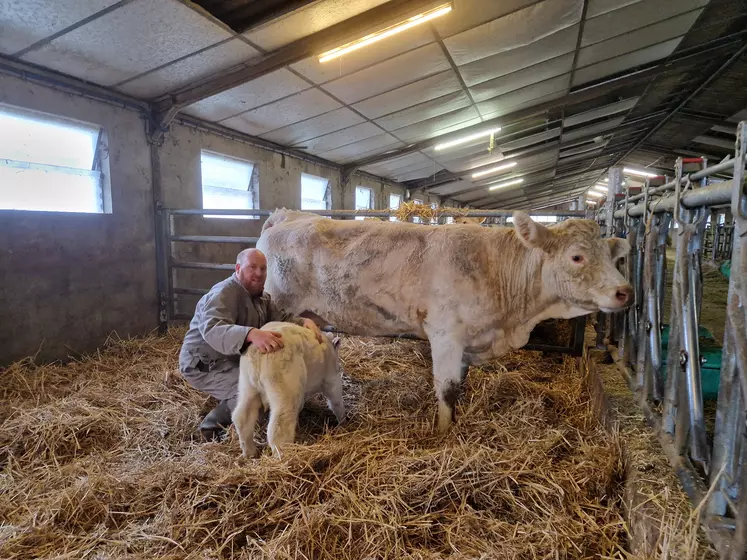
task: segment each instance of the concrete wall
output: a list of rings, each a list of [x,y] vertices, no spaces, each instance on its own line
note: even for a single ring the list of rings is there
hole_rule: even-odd
[[[10,77],[0,76],[0,102],[97,124],[105,128],[108,138],[112,214],[86,214],[0,210],[0,366],[38,352],[40,360],[64,358],[70,353],[90,351],[101,345],[112,331],[124,336],[144,333],[157,326],[157,312],[154,226],[150,150],[144,132],[144,124],[138,113],[43,87]]]

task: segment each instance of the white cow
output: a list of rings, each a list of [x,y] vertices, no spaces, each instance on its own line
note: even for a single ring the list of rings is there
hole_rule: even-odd
[[[240,373],[237,405],[232,414],[232,419],[238,434],[243,456],[248,458],[255,457],[257,452],[253,437],[260,406],[271,409],[267,433],[268,443],[275,455],[279,457],[281,448],[285,443],[293,443],[298,417],[306,397],[322,392],[327,399],[328,405],[339,422],[343,421],[345,410],[342,398],[342,386],[337,351],[341,339],[326,333],[321,345],[312,331],[291,323],[279,322],[269,322],[260,329],[281,333],[284,348],[270,353],[263,353],[251,345],[240,359]]]
[[[599,226],[591,220],[571,219],[546,228],[522,212],[514,212],[514,227],[477,228],[472,225],[426,226],[394,222],[383,228],[366,221],[336,221],[312,214],[282,209],[273,213],[264,225],[257,247],[268,256],[268,276],[266,287],[279,306],[293,313],[310,315],[345,332],[369,336],[410,334],[430,340],[435,386],[439,406],[438,429],[445,432],[453,421],[453,412],[468,365],[479,364],[525,345],[534,326],[545,319],[576,317],[600,310],[611,312],[628,307],[633,301],[633,290],[613,264],[630,250],[628,242],[620,238],[601,239]]]

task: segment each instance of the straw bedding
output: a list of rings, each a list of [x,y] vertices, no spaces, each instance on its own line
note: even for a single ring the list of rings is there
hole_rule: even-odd
[[[618,440],[602,430],[591,413],[586,391],[571,359],[517,351],[485,368],[471,368],[454,430],[444,437],[432,433],[435,411],[428,346],[420,342],[346,338],[341,349],[349,420],[339,427],[318,400],[308,403],[301,416],[298,442],[278,460],[265,453],[260,460],[243,461],[233,429],[224,442],[203,444],[194,437],[196,426],[212,404],[180,379],[165,384],[166,375],[174,370],[183,331],[174,328],[167,336],[125,340],[112,339],[100,353],[66,365],[34,366],[29,360],[0,371],[2,398],[0,406],[0,558],[306,558],[310,559],[423,558],[544,559],[623,558],[625,532],[620,510],[623,468]]]

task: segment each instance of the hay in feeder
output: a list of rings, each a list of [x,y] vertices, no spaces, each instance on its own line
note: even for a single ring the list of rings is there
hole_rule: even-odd
[[[350,421],[340,427],[326,424],[330,414],[311,401],[303,411],[297,443],[279,459],[242,460],[233,429],[222,443],[201,444],[193,438],[197,424],[207,409],[205,397],[179,379],[169,387],[163,380],[175,368],[183,330],[172,330],[167,336],[111,341],[102,352],[67,365],[36,366],[24,361],[2,371],[0,533],[0,558],[306,558],[310,559],[419,558],[550,559],[623,558],[625,531],[620,509],[623,468],[619,444],[597,424],[572,359],[517,351],[486,368],[471,368],[454,430],[442,437],[432,431],[435,407],[427,343],[345,337],[341,351]]]
[[[465,208],[439,207],[433,209],[430,205],[424,204],[419,204],[412,201],[401,202],[399,207],[394,211],[393,215],[398,221],[407,222],[410,218],[419,217],[424,223],[429,223],[434,219],[438,218],[445,213],[453,213],[458,216],[462,216],[467,214],[469,210]]]

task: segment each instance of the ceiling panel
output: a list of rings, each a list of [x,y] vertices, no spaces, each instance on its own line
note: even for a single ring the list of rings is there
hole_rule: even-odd
[[[397,140],[392,136],[388,134],[382,134],[364,140],[343,146],[320,154],[323,157],[335,162],[343,164],[353,161],[375,154],[403,147],[405,144]]]
[[[689,30],[703,10],[695,10],[656,24],[645,27],[604,41],[581,49],[579,53],[578,67],[583,67],[599,61],[609,59],[648,46],[683,35]]]
[[[570,72],[573,61],[573,54],[567,54],[538,64],[517,72],[476,85],[469,88],[476,102],[485,101],[520,89]]]
[[[452,70],[443,72],[355,104],[353,108],[369,118],[375,118],[443,96],[461,90],[461,85],[456,75]]]
[[[513,73],[556,57],[573,51],[575,48],[579,26],[575,25],[526,46],[513,49],[461,66],[459,70],[468,86],[474,85],[501,76]]]
[[[518,109],[517,107],[529,106],[552,99],[564,96],[568,90],[569,76],[559,76],[506,94],[490,100],[478,103],[478,108],[483,116],[487,119],[503,115]]]
[[[266,50],[270,51],[331,26],[386,2],[388,0],[321,0],[287,14],[251,30],[244,34],[249,40]]]
[[[459,125],[466,122],[471,122],[475,120],[480,121],[477,111],[472,107],[467,107],[452,112],[394,130],[389,131],[402,140],[408,142],[424,136],[436,136],[442,134],[442,131]]]
[[[343,107],[339,103],[323,92],[317,89],[309,89],[281,100],[241,114],[221,122],[221,124],[252,135],[258,135]]]
[[[216,121],[228,118],[244,111],[252,109],[309,88],[309,84],[285,69],[281,69],[240,86],[203,100],[186,108],[186,113],[211,121]]]
[[[431,44],[409,52],[371,67],[325,84],[323,88],[347,103],[354,103],[409,83],[421,78],[449,69],[450,66],[438,44]]]
[[[573,54],[567,54],[508,75],[484,82],[469,88],[476,102],[482,102],[520,89],[570,72],[573,60]]]
[[[589,0],[587,11],[587,19],[590,19],[611,11],[616,10],[625,6],[637,3],[643,0]]]
[[[358,71],[388,59],[433,42],[435,38],[429,26],[425,25],[410,29],[406,33],[398,34],[381,41],[371,48],[364,48],[350,52],[344,56],[324,63],[320,63],[317,56],[313,56],[291,66],[291,68],[318,84],[324,83]]]
[[[382,134],[382,129],[371,123],[366,122],[338,131],[306,141],[305,144],[308,146],[307,151],[317,154],[335,149],[336,148]]]
[[[640,97],[635,97],[626,99],[591,110],[575,114],[564,119],[563,124],[566,127],[571,127],[586,122],[618,113],[627,111],[633,108]]]
[[[427,166],[418,170],[414,170],[404,173],[398,172],[393,175],[393,180],[400,182],[424,179],[434,176],[438,172],[443,170],[444,168],[434,162],[432,162]]]
[[[258,51],[238,39],[233,39],[172,64],[140,76],[116,86],[120,90],[136,97],[147,98],[154,98],[176,89],[194,81],[202,79],[210,75],[240,63],[248,61],[258,56]]]
[[[469,181],[461,180],[457,180],[428,190],[428,193],[442,196],[451,195],[452,193],[459,192],[466,189],[470,187],[472,183]]]
[[[334,111],[263,134],[262,137],[268,140],[290,146],[299,144],[308,139],[317,137],[346,128],[365,121],[362,117],[349,109],[343,108]]]
[[[421,104],[375,119],[376,123],[388,130],[392,130],[452,112],[453,111],[469,106],[471,102],[465,93],[459,91]]]
[[[409,132],[406,141],[409,142],[414,143],[426,140],[438,136],[449,134],[470,126],[476,125],[483,121],[478,117],[470,119],[441,128],[439,128],[442,124],[426,122],[423,127],[419,129],[422,133],[416,136],[410,137]],[[394,134],[399,136],[399,131],[395,131]],[[413,129],[416,127],[421,125],[413,125]]]
[[[555,139],[560,135],[560,128],[555,128],[530,135],[511,141],[498,144],[502,150],[507,151],[515,150]]]
[[[62,36],[45,45],[22,56],[23,60],[103,85],[110,85],[118,83],[231,37],[230,33],[207,19],[177,0],[164,0],[157,2],[146,0],[136,0]]]
[[[573,86],[597,80],[606,76],[608,76],[668,57],[676,48],[682,39],[681,37],[654,45],[608,60],[603,61],[577,70],[574,76]]]
[[[75,0],[0,0],[0,52],[7,54],[14,54],[99,12],[117,3],[119,0],[90,0],[86,2]]]
[[[672,1],[650,0],[642,0],[586,21],[581,47],[600,42],[611,37],[626,33],[649,24],[666,20],[683,13],[706,5],[709,0],[680,0]]]
[[[368,166],[362,169],[370,173],[377,174],[383,173],[392,174],[398,172],[403,172],[410,171],[414,169],[421,169],[426,165],[430,165],[433,163],[431,159],[418,152],[410,154]]]
[[[444,42],[456,64],[461,66],[482,58],[527,45],[580,22],[583,0],[546,0],[446,39]]]
[[[461,172],[466,172],[471,169],[489,165],[498,165],[502,163],[506,163],[510,160],[504,158],[500,152],[496,151],[489,153],[487,147],[483,146],[470,155],[464,155],[457,157],[439,157],[438,154],[433,154],[434,158],[439,163],[449,170],[456,173]]]

